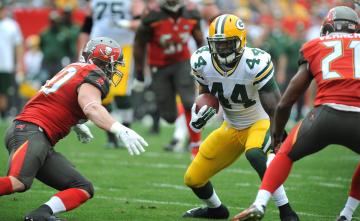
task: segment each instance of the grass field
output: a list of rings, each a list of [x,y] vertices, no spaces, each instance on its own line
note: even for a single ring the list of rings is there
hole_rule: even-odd
[[[183,212],[193,207],[201,205],[201,203],[183,183],[183,175],[190,161],[189,153],[169,153],[162,150],[164,144],[168,142],[173,131],[172,127],[163,128],[160,135],[147,135],[148,128],[139,123],[134,126],[135,130],[144,136],[151,145],[143,155],[132,157],[123,149],[104,149],[103,145],[105,141],[104,133],[96,128],[92,127],[96,139],[91,143],[86,145],[79,143],[73,133],[63,140],[57,145],[56,150],[67,156],[87,178],[93,182],[96,192],[94,198],[76,210],[59,215],[71,221],[172,221],[184,220],[181,216]],[[307,158],[297,163],[285,185],[290,200],[294,208],[299,214],[302,221],[334,221],[347,198],[347,193],[353,171],[359,161],[359,157],[346,149],[335,146],[332,146],[314,156]],[[212,180],[218,194],[222,200],[229,208],[232,216],[251,204],[254,200],[259,183],[258,177],[243,156],[237,162],[216,176]],[[49,199],[56,191],[35,180],[31,190],[24,193],[0,197],[0,221],[20,221],[26,212],[33,209]],[[270,201],[264,221],[272,221],[279,220],[277,210]],[[0,149],[0,167],[1,175],[6,174],[7,154],[3,145]],[[0,134],[2,138],[7,125],[0,124]],[[360,220],[360,212],[355,213],[354,220]],[[210,129],[205,130],[207,134]]]

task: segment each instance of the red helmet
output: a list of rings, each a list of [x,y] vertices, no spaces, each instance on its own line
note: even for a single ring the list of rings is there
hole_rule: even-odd
[[[123,73],[119,69],[120,66],[124,66],[123,54],[119,44],[114,40],[110,38],[104,37],[98,37],[88,41],[82,52],[82,56],[81,60],[85,62],[94,64],[100,68],[112,82],[115,86],[119,84],[123,76]]]
[[[339,32],[352,33],[359,32],[360,28],[359,27],[359,18],[357,14],[354,10],[349,7],[343,6],[339,6],[332,8],[328,13],[325,19],[321,28],[320,35],[323,36],[333,32]]]

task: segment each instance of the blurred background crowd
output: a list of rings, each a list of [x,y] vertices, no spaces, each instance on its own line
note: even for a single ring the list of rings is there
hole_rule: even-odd
[[[5,67],[0,63],[0,74],[14,72],[11,82],[11,87],[7,88],[6,93],[0,96],[0,108],[2,120],[13,116],[20,110],[25,101],[32,97],[44,82],[58,72],[61,68],[78,59],[78,38],[80,34],[82,24],[88,12],[89,1],[83,0],[1,0],[0,8],[0,33],[8,32],[10,30],[3,23],[6,18],[14,21],[14,33],[13,42],[7,42],[0,36],[0,61],[5,52],[1,50],[12,50],[5,47],[13,44],[14,52],[9,55],[17,58],[11,66]],[[276,78],[283,91],[297,69],[298,51],[304,42],[319,36],[319,31],[322,20],[328,10],[336,5],[345,5],[353,8],[360,14],[360,1],[340,0],[185,0],[186,4],[190,7],[197,7],[204,21],[203,30],[206,37],[207,26],[213,18],[222,13],[231,13],[240,17],[245,23],[248,35],[248,45],[261,48],[271,54],[276,70]],[[309,92],[299,102],[293,114],[293,121],[301,119],[311,103],[311,93]],[[146,110],[137,110],[137,120],[146,114]],[[147,0],[145,4],[156,4],[156,0]]]

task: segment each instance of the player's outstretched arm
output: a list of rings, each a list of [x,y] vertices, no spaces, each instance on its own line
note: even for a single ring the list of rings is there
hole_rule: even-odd
[[[78,94],[78,102],[84,113],[88,119],[94,122],[94,124],[103,129],[111,132],[115,134],[124,144],[128,150],[131,156],[134,154],[139,155],[140,153],[145,151],[144,147],[148,146],[147,142],[139,135],[134,131],[124,126],[115,120],[105,108],[101,104],[101,93],[99,89],[92,85],[88,83],[84,83],[79,87]]]
[[[292,106],[298,99],[306,90],[309,86],[311,82],[313,77],[309,72],[307,68],[307,63],[305,63],[300,65],[296,74],[292,79],[289,84],[286,90],[280,100],[277,106],[275,113],[274,120],[275,126],[274,130],[273,139],[277,140],[280,142],[282,138],[282,133],[288,120],[290,116]]]

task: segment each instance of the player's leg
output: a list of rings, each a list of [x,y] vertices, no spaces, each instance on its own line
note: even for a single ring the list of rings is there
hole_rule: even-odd
[[[163,148],[167,151],[181,152],[184,150],[185,142],[187,141],[188,137],[188,132],[186,124],[185,113],[184,115],[185,111],[184,108],[181,102],[180,96],[176,96],[178,115],[175,122],[175,127],[172,139],[169,144],[168,144]]]
[[[181,98],[185,111],[185,115],[190,139],[190,143],[189,148],[192,152],[192,157],[195,157],[199,149],[201,141],[201,133],[197,133],[192,130],[189,125],[191,118],[191,108],[194,102],[195,98],[195,84],[194,80],[189,73],[191,72],[191,67],[189,61],[178,62],[174,78],[174,82],[177,91]]]
[[[246,136],[241,136],[241,132],[229,127],[225,122],[221,127],[212,132],[201,145],[199,152],[189,166],[185,174],[184,179],[185,184],[192,189],[195,195],[200,199],[206,203],[206,207],[195,208],[188,211],[184,214],[184,217],[218,218],[228,218],[229,213],[226,207],[222,204],[213,187],[209,179],[217,173],[234,162],[243,151]],[[242,135],[246,135],[245,131]]]
[[[352,218],[353,214],[358,206],[360,201],[360,165],[359,163],[354,173],[352,180],[351,187],[348,198],[345,205],[338,218],[337,221],[350,221]]]
[[[8,172],[6,177],[0,177],[0,196],[10,194],[16,192],[24,192],[30,188],[38,170],[42,165],[46,158],[50,144],[45,136],[36,125],[23,122],[15,121],[9,128],[6,134],[5,140],[6,146],[10,154],[9,159]]]
[[[337,117],[337,114],[332,111],[334,109],[324,106],[319,106],[314,109],[307,115],[305,119],[293,128],[273,160],[270,164],[266,171],[254,203],[253,206],[237,215],[234,220],[249,220],[245,218],[258,213],[261,212],[263,217],[264,209],[272,195],[286,180],[290,172],[294,162],[306,156],[319,151],[327,146],[328,144],[335,143],[338,136],[339,125],[343,125],[341,118]],[[332,129],[336,127],[337,128],[336,132]],[[344,128],[345,132],[349,130]],[[336,117],[339,120],[335,120]]]
[[[40,219],[52,217],[56,214],[74,209],[78,207],[89,199],[94,195],[94,189],[92,183],[82,176],[64,156],[57,152],[51,149],[49,154],[43,166],[39,171],[36,178],[47,185],[61,191],[54,195],[45,203],[36,209],[25,215],[25,220]]]
[[[252,166],[257,172],[261,180],[262,180],[266,170],[267,164],[270,163],[274,156],[271,153],[267,159],[266,153],[269,151],[271,141],[270,138],[270,129],[269,131],[270,124],[270,120],[260,120],[250,127],[246,144],[246,148],[245,153],[246,157]],[[281,221],[290,220],[294,221],[299,220],[297,214],[293,210],[290,205],[283,186],[280,186],[274,193],[273,199],[276,205],[279,208],[280,216]]]
[[[157,106],[159,110],[160,117],[164,119],[167,123],[174,123],[176,119],[177,115],[176,100],[176,96],[175,87],[173,83],[173,70],[172,65],[157,69],[152,68],[152,75],[153,79],[152,84],[156,99]]]

